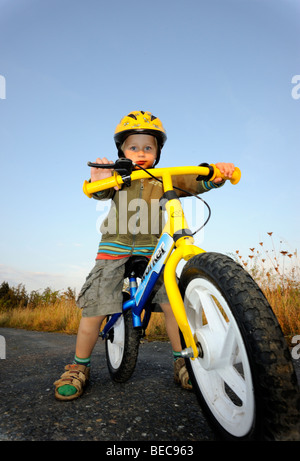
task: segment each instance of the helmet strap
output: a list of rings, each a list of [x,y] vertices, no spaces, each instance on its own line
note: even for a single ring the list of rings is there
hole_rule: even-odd
[[[118,147],[118,157],[121,158],[125,158],[125,155],[121,148],[122,147]]]

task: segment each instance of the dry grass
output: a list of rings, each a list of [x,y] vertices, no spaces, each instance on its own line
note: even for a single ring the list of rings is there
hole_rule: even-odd
[[[276,289],[271,289],[267,285],[263,289],[264,293],[274,312],[280,324],[284,334],[289,341],[300,332],[300,295],[299,284],[297,288],[291,284],[284,287],[278,285]]]
[[[280,240],[276,246],[273,239],[273,232],[267,232],[268,240],[267,245],[263,242],[259,242],[257,247],[249,248],[249,253],[246,258],[242,256],[238,249],[233,257],[250,273],[263,291],[277,318],[285,336],[290,341],[292,337],[300,334],[300,274],[297,250],[289,252],[284,246],[284,242]]]
[[[19,307],[11,309],[6,312],[0,312],[0,326],[5,327],[22,328],[22,329],[42,331],[53,332],[60,332],[70,334],[76,334],[81,316],[81,312],[77,307],[74,300],[57,300],[55,303],[46,305],[42,304],[34,308],[30,306],[26,307]]]

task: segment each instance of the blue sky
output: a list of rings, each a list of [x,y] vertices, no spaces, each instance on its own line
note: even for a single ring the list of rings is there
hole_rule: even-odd
[[[205,197],[212,209],[212,217],[206,228],[201,246],[207,250],[231,253],[238,249],[246,256],[250,248],[267,239],[269,231],[289,252],[299,248],[299,122],[300,100],[292,82],[293,77],[300,74],[299,46],[300,4],[295,0],[154,0],[150,2],[132,1],[72,0],[0,0],[0,74],[6,81],[5,99],[0,99],[0,165],[1,211],[0,246],[0,283],[5,280],[12,284],[24,283],[29,291],[50,286],[54,289],[79,288],[93,265],[100,236],[96,227],[99,215],[95,202],[82,194],[82,182],[90,177],[86,163],[100,156],[116,159],[113,132],[121,117],[132,110],[148,110],[161,118],[168,134],[160,166],[188,165],[226,161],[235,163],[242,170],[242,179],[238,186],[227,184],[221,190],[208,193]]]

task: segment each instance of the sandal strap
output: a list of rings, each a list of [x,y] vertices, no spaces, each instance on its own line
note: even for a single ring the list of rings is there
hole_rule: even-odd
[[[186,367],[184,358],[178,358],[174,363],[174,379],[176,383],[181,384],[181,385],[184,389],[188,389],[191,390],[192,388],[191,384],[189,382],[189,375]]]
[[[63,373],[60,379],[54,382],[56,388],[60,387],[66,384],[72,385],[80,392],[86,383],[89,378],[90,368],[83,365],[73,364],[65,366],[65,373]]]
[[[190,387],[189,382],[188,384],[189,379],[189,375],[187,370],[186,367],[187,366],[185,366],[181,368],[179,372],[179,378],[181,383],[183,387],[188,388]]]

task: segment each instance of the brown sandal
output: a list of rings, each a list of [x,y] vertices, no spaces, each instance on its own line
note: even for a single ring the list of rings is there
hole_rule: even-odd
[[[189,380],[189,376],[185,363],[185,359],[183,358],[178,358],[174,363],[174,379],[175,383],[180,384],[183,389],[192,390],[192,385],[191,385]]]
[[[59,400],[72,400],[81,396],[89,378],[90,372],[90,368],[83,365],[75,364],[70,364],[65,366],[65,370],[67,370],[63,374],[60,379],[54,382],[55,388],[55,397]],[[66,385],[70,385],[76,388],[77,392],[71,395],[61,395],[58,391],[59,388]]]

